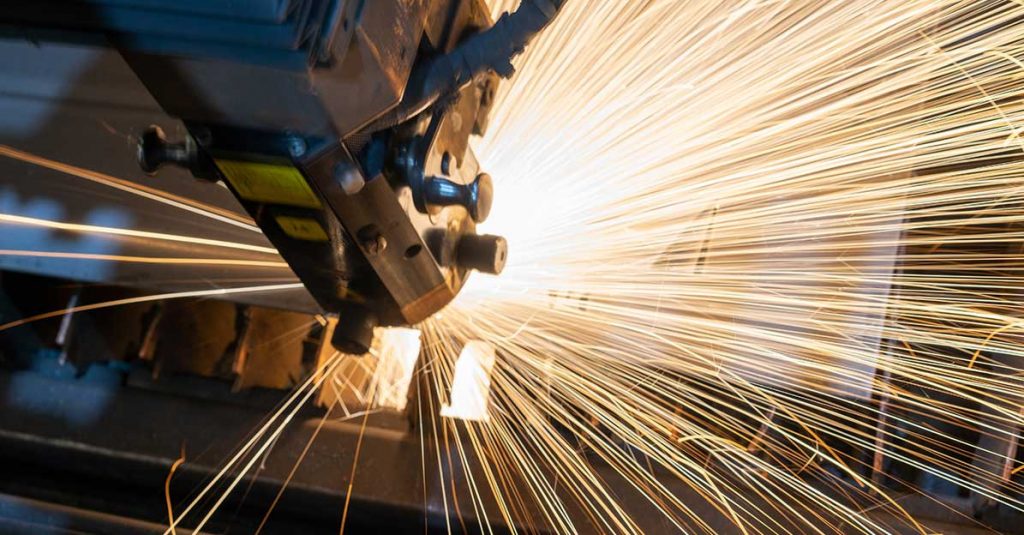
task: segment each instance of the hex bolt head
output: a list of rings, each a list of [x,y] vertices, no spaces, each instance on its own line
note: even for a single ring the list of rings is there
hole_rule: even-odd
[[[382,253],[387,248],[387,241],[383,236],[379,235],[374,238],[363,241],[363,247],[366,252],[371,255],[377,255]]]
[[[387,247],[387,241],[377,226],[373,224],[369,224],[359,229],[357,236],[358,241],[364,252],[368,255],[378,255],[384,252]]]
[[[304,140],[298,137],[292,136],[287,141],[287,145],[289,153],[293,158],[301,158],[306,152],[307,146]]]

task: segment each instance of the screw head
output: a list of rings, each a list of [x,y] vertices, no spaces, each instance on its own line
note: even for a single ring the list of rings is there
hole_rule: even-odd
[[[367,255],[376,255],[381,253],[387,248],[387,241],[378,227],[374,224],[368,224],[358,230],[356,237],[360,246]]]
[[[387,247],[387,241],[382,235],[378,235],[362,241],[362,245],[367,254],[374,255],[382,254]]]
[[[289,137],[287,144],[289,153],[294,158],[299,158],[304,155],[307,149],[305,141],[298,137]]]

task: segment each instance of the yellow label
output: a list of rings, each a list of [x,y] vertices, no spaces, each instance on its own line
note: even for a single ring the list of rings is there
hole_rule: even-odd
[[[275,216],[276,222],[285,234],[292,238],[307,241],[328,241],[328,236],[320,224],[315,219],[285,216]]]
[[[302,174],[293,166],[218,159],[216,164],[237,192],[240,197],[249,201],[313,208],[320,208],[321,204]]]

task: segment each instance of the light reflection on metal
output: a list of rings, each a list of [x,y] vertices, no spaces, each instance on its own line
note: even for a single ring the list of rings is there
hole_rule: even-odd
[[[491,375],[495,360],[495,347],[488,343],[474,340],[466,343],[456,363],[454,378],[451,388],[450,403],[442,407],[441,416],[471,421],[489,422],[488,406],[491,382]]]

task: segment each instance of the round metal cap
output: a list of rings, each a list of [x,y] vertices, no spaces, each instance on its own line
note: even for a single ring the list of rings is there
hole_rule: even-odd
[[[486,235],[467,234],[460,239],[457,249],[457,263],[461,268],[472,269],[486,273],[497,275],[501,273],[505,266],[508,254],[508,247],[507,242],[502,236]]]
[[[374,330],[378,325],[378,318],[373,312],[363,306],[353,305],[339,311],[339,317],[331,341],[333,346],[342,353],[360,355],[368,352],[373,340]]]
[[[470,204],[469,211],[471,216],[475,222],[480,223],[484,222],[488,217],[492,207],[493,199],[493,182],[489,174],[481,172],[470,186],[472,193],[470,198],[474,201]]]

